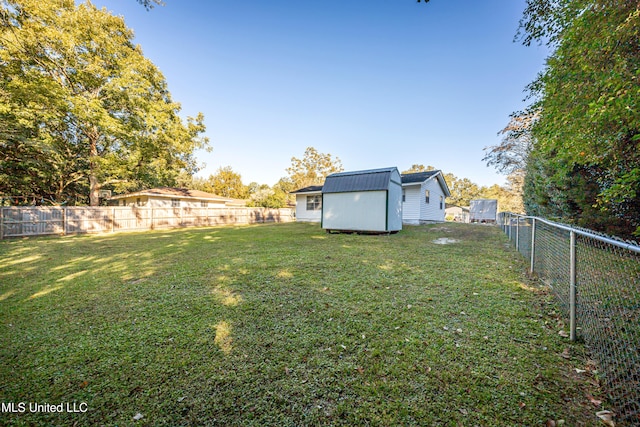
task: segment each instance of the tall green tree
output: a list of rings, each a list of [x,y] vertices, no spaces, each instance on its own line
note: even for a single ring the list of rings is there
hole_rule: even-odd
[[[635,230],[640,233],[640,59],[640,5],[637,1],[621,0],[529,0],[521,24],[521,39],[526,45],[536,41],[547,44],[553,49],[546,68],[530,86],[535,102],[534,107],[540,111],[539,119],[532,125],[533,144],[525,182],[525,203],[529,211],[554,216],[586,226],[628,236]]]
[[[38,166],[43,168],[46,183],[34,191],[43,194],[52,192],[58,203],[83,193],[92,205],[98,205],[100,188],[111,188],[117,191],[133,190],[147,186],[172,185],[183,172],[192,173],[197,170],[194,151],[207,146],[207,139],[201,136],[205,129],[202,114],[183,122],[179,115],[181,106],[172,100],[163,75],[143,54],[139,46],[133,44],[133,34],[120,17],[116,17],[88,3],[76,5],[73,0],[5,0],[1,6],[0,48],[0,95],[6,103],[1,113],[9,134],[18,134],[16,138],[7,138],[1,143],[9,145],[18,158],[13,160],[18,170],[28,168],[28,153],[37,153],[46,160]],[[25,175],[12,176],[0,175],[0,191],[9,188]]]
[[[327,176],[333,173],[344,171],[341,161],[338,157],[334,157],[330,154],[320,153],[313,147],[308,147],[305,151],[303,159],[299,159],[295,157],[291,157],[291,166],[285,170],[289,173],[289,177],[295,189],[302,188],[311,185],[321,185]]]
[[[211,175],[208,180],[211,186],[211,192],[221,196],[239,199],[244,199],[248,197],[248,189],[242,182],[242,178],[240,174],[236,172],[234,172],[230,165],[225,167],[220,167],[215,174]]]
[[[286,198],[287,196],[285,192],[278,188],[270,188],[267,184],[261,185],[251,193],[247,205],[248,206],[270,208],[281,208],[286,206],[287,202]]]
[[[480,191],[480,187],[476,184],[467,178],[459,178],[450,173],[443,175],[451,194],[446,202],[458,206],[469,206],[471,200],[479,197]]]

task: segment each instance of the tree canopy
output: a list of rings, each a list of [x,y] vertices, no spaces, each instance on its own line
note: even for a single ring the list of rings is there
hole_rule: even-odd
[[[155,5],[164,5],[164,2],[161,0],[137,0],[138,3],[142,5],[148,10],[152,9]]]
[[[333,158],[331,154],[320,153],[313,147],[307,147],[303,158],[299,159],[295,157],[291,157],[291,166],[285,170],[288,172],[294,189],[302,188],[311,185],[322,185],[326,177],[330,174],[343,171],[341,160],[337,157]]]
[[[517,37],[526,45],[536,42],[547,44],[552,50],[545,69],[529,87],[533,103],[528,111],[535,111],[535,119],[529,122],[525,133],[506,133],[502,145],[492,148],[484,160],[507,171],[517,163],[520,170],[523,151],[526,176],[524,180],[525,207],[528,213],[556,218],[627,237],[640,233],[640,112],[638,102],[640,95],[640,3],[626,0],[528,0]],[[512,119],[530,117],[516,114]],[[505,143],[517,143],[509,148]]]
[[[198,169],[193,153],[195,149],[207,147],[208,140],[200,135],[205,131],[202,114],[183,122],[180,116],[180,105],[172,100],[163,75],[143,54],[141,48],[133,44],[133,34],[120,17],[116,17],[88,3],[76,5],[73,0],[7,0],[1,5],[0,28],[0,143],[3,153],[0,165],[0,192],[10,195],[27,195],[36,200],[48,200],[54,203],[80,203],[88,201],[97,206],[101,187],[118,191],[135,190],[147,186],[173,185],[181,173],[192,173]]]
[[[403,174],[416,173],[430,171],[435,170],[435,167],[434,167],[430,165],[425,167],[423,164],[413,164],[410,168],[406,170],[401,172]]]

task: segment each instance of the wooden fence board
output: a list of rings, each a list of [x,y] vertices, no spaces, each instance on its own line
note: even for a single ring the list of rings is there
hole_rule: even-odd
[[[180,208],[120,207],[111,207],[0,207],[0,238],[47,235],[56,235],[126,231],[136,231],[167,228],[189,227],[276,222],[289,222],[294,220],[292,209],[242,208],[196,208],[184,207]]]

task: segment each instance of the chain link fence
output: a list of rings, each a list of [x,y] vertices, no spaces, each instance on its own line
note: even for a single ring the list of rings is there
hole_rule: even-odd
[[[570,335],[572,340],[579,338],[583,340],[599,366],[598,371],[605,389],[617,415],[618,425],[640,426],[640,246],[619,240],[588,230],[556,223],[540,218],[523,216],[509,213],[500,213],[497,221],[514,246],[530,263],[530,271],[551,287],[570,321]]]

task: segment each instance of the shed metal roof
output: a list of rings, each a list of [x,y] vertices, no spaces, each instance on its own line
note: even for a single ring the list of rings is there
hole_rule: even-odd
[[[322,191],[324,193],[334,193],[363,191],[374,191],[387,190],[393,173],[398,171],[396,167],[387,168],[367,170],[347,172],[335,173],[326,178]]]

